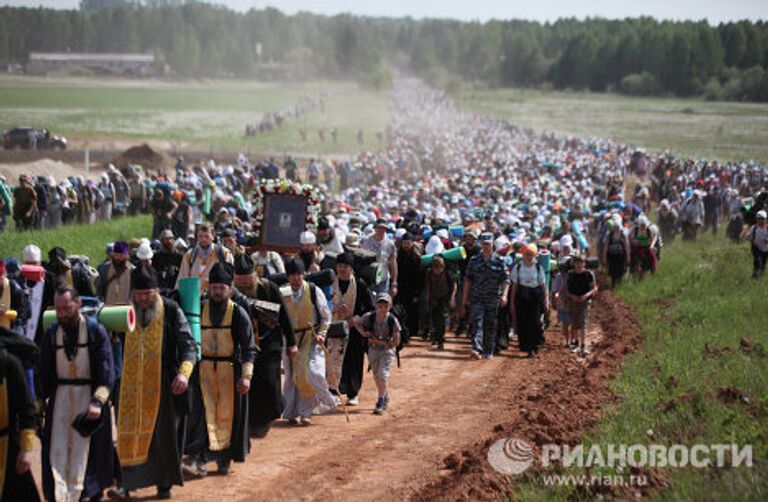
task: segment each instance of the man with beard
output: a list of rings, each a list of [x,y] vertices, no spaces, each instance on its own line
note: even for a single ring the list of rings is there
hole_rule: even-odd
[[[310,231],[305,231],[300,234],[300,249],[297,257],[303,262],[304,268],[307,272],[316,272],[320,270],[319,264],[322,260],[322,253],[317,252],[316,238],[315,234]]]
[[[218,244],[213,244],[213,232],[211,227],[205,223],[199,226],[197,233],[197,244],[184,255],[176,284],[176,290],[179,285],[178,279],[189,277],[199,277],[201,292],[207,291],[209,282],[209,274],[213,267],[218,263],[227,262],[232,263],[232,255],[229,250]]]
[[[171,499],[171,485],[183,485],[179,433],[185,430],[185,421],[187,408],[186,391],[196,360],[196,346],[188,323],[179,305],[158,295],[158,275],[152,267],[142,266],[132,270],[133,304],[138,318],[135,330],[127,333],[124,354],[125,373],[121,383],[121,404],[117,417],[117,448],[122,470],[122,487],[109,495],[130,498],[129,491],[153,485],[157,487],[157,499]]]
[[[352,253],[346,252],[337,256],[336,265],[337,274],[333,286],[333,302],[332,321],[347,321],[349,328],[349,338],[344,352],[339,391],[347,396],[347,404],[353,406],[358,404],[358,396],[362,383],[364,371],[364,361],[367,345],[359,330],[359,318],[373,309],[373,302],[368,288],[363,280],[355,277],[353,270],[354,257]]]
[[[317,230],[318,231],[317,238],[320,244],[322,253],[326,256],[335,257],[344,252],[343,246],[336,235],[335,229],[331,228],[328,219],[322,216],[319,220]]]
[[[229,474],[231,461],[244,462],[250,447],[248,429],[248,394],[253,373],[256,351],[251,320],[246,312],[231,299],[234,268],[230,263],[216,263],[211,269],[209,279],[209,298],[202,303],[201,326],[201,359],[193,375],[192,382],[197,388],[196,394],[202,396],[203,413],[186,452],[193,455],[198,477],[207,474],[205,463],[210,460],[216,460],[219,475]]]
[[[39,495],[30,468],[33,453],[35,433],[35,405],[29,394],[22,364],[11,352],[19,336],[0,327],[0,428],[6,432],[0,438],[0,464],[5,466],[0,473],[0,500],[34,502],[39,501]]]
[[[97,296],[108,306],[119,305],[125,305],[130,302],[131,282],[131,272],[135,267],[128,261],[130,248],[127,242],[118,241],[113,245],[109,260],[100,265],[98,269],[99,275],[96,281]]]
[[[250,313],[254,328],[256,343],[259,349],[254,366],[254,373],[249,394],[249,423],[251,435],[262,438],[268,434],[272,422],[282,415],[283,407],[280,383],[281,356],[284,340],[287,352],[291,358],[297,353],[295,336],[282,301],[279,289],[275,283],[256,275],[253,260],[246,253],[235,256],[235,266],[233,300]],[[268,303],[272,310],[268,312],[261,308],[254,309],[250,300]]]
[[[397,267],[400,277],[400,288],[394,302],[402,304],[406,311],[406,324],[408,333],[414,336],[419,333],[419,300],[422,289],[422,268],[420,255],[414,245],[412,233],[406,232],[401,239],[400,248],[397,253]]]
[[[246,252],[243,246],[238,245],[237,238],[237,234],[235,230],[231,228],[226,228],[220,235],[220,240],[222,247],[228,249],[233,256],[239,254]]]
[[[286,310],[297,339],[298,352],[290,361],[286,358],[284,362],[285,375],[283,393],[285,404],[283,415],[291,424],[311,425],[311,414],[320,414],[336,407],[336,401],[329,391],[325,373],[325,337],[331,317],[327,302],[320,288],[304,280],[305,267],[302,260],[295,257],[286,262],[286,272],[288,276],[289,284],[280,288]]]
[[[94,317],[85,317],[80,313],[81,301],[78,293],[73,287],[63,286],[57,290],[55,297],[56,321],[45,333],[41,342],[40,386],[45,412],[42,442],[42,473],[43,489],[46,500],[76,502],[85,499],[100,500],[102,491],[114,482],[114,446],[112,440],[112,422],[108,401],[113,382],[113,358],[108,332]],[[73,422],[81,425],[78,431],[73,426]]]
[[[109,256],[109,260],[100,265],[98,270],[99,275],[96,281],[97,296],[103,301],[105,306],[126,305],[130,303],[131,285],[131,271],[136,267],[128,261],[130,248],[127,242],[117,241],[113,245]],[[123,364],[123,355],[124,333],[111,332],[112,350],[115,361],[114,365],[115,373],[115,387],[112,391],[112,399],[116,409],[119,409],[121,383]]]

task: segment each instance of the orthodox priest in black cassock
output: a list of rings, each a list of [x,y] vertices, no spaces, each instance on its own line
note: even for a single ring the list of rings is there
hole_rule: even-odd
[[[192,376],[192,384],[198,388],[194,396],[200,396],[202,403],[202,419],[198,421],[186,449],[193,459],[198,475],[204,475],[206,462],[213,459],[217,462],[219,474],[229,474],[231,461],[244,462],[250,448],[248,424],[248,393],[257,349],[255,345],[251,320],[245,310],[231,299],[234,268],[231,264],[218,262],[212,267],[209,276],[208,300],[203,300],[201,318],[201,359]]]
[[[186,318],[177,303],[158,294],[159,277],[152,267],[140,266],[131,272],[132,300],[137,318],[136,330],[126,333],[123,357],[124,371],[121,383],[121,403],[117,418],[117,448],[122,471],[121,495],[128,496],[128,491],[155,485],[160,499],[170,498],[170,486],[183,484],[181,464],[188,406],[186,389],[197,358],[197,347]]]
[[[267,435],[272,421],[281,417],[283,410],[281,383],[281,358],[284,340],[286,349],[289,353],[296,350],[296,340],[290,321],[282,304],[282,300],[278,286],[271,281],[258,277],[253,260],[246,254],[235,255],[235,268],[233,300],[245,309],[251,317],[254,328],[254,335],[259,351],[255,361],[253,377],[249,394],[249,424],[251,434],[256,437],[263,437]],[[248,300],[271,303],[263,307]]]
[[[364,338],[359,332],[353,319],[358,318],[374,309],[370,291],[363,280],[355,276],[353,269],[354,254],[346,252],[337,256],[336,267],[336,278],[333,285],[333,304],[332,321],[348,321],[350,325],[349,336],[344,355],[340,382],[339,387],[339,392],[347,396],[348,404],[355,405],[361,386],[364,373],[364,362],[367,344]]]
[[[21,452],[25,452],[27,460],[31,460],[31,453],[34,446],[35,428],[35,406],[29,394],[22,366],[17,358],[6,351],[3,335],[0,339],[0,500],[38,502],[40,498],[29,467],[22,475],[16,472],[17,460]]]

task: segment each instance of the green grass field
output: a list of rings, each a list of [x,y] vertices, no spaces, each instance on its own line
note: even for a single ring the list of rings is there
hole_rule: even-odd
[[[0,76],[0,130],[19,124],[46,127],[54,133],[81,139],[86,138],[111,139],[160,140],[228,150],[288,152],[297,151],[308,154],[353,153],[358,150],[355,136],[359,128],[363,127],[369,149],[374,144],[374,133],[384,129],[388,123],[387,94],[360,89],[355,82],[266,83],[243,81],[215,81],[180,83],[145,81],[66,79],[50,79]],[[283,126],[268,133],[246,139],[244,132],[246,123],[259,121],[265,112],[272,111],[297,103],[302,96],[323,91],[328,93],[324,114],[319,108],[298,119],[289,119]],[[321,127],[338,129],[338,144],[334,146],[328,133],[324,143],[319,140],[317,130]],[[308,141],[300,143],[299,127],[303,125],[308,128]]]
[[[106,243],[118,240],[129,240],[135,238],[149,237],[152,228],[151,217],[147,215],[134,217],[129,217],[108,221],[98,222],[92,225],[79,225],[62,227],[55,229],[20,233],[9,229],[0,234],[0,258],[13,257],[21,260],[23,248],[29,244],[35,244],[41,249],[44,259],[47,259],[47,251],[56,246],[64,248],[69,254],[89,256],[91,265],[99,263],[105,256]]]
[[[720,160],[756,160],[768,165],[768,104],[725,102],[710,102],[693,99],[667,98],[643,98],[609,94],[504,89],[493,91],[466,91],[455,98],[461,105],[482,114],[498,116],[520,126],[584,137],[612,137],[624,143],[646,148],[651,152],[669,151],[677,155]]]
[[[628,357],[612,387],[620,399],[619,405],[607,409],[604,418],[584,439],[585,449],[590,445],[625,444],[712,444],[733,443],[753,445],[753,468],[717,469],[672,468],[661,469],[670,487],[656,496],[662,500],[765,500],[768,495],[768,341],[768,311],[765,307],[768,296],[768,277],[751,280],[751,256],[748,245],[725,244],[708,236],[694,244],[675,243],[665,249],[658,274],[641,283],[630,281],[619,288],[619,294],[636,309],[645,340],[643,348]],[[525,500],[582,499],[584,494],[573,488],[544,489],[537,484],[524,484],[517,493]],[[722,389],[734,388],[745,397],[731,402],[719,395]],[[667,405],[674,399],[678,400],[675,407]]]
[[[384,129],[390,120],[386,93],[363,90],[354,82],[272,83],[230,80],[199,81],[170,83],[145,80],[102,80],[75,78],[42,78],[1,76],[0,81],[0,128],[21,124],[45,126],[54,132],[80,139],[94,138],[94,144],[107,139],[159,140],[208,148],[245,151],[296,152],[306,154],[352,154],[359,150],[355,137],[358,128],[364,128],[367,149],[376,148],[375,133]],[[639,98],[610,94],[504,89],[489,91],[466,91],[455,97],[460,105],[480,113],[504,117],[517,125],[579,136],[610,137],[657,152],[668,150],[679,155],[722,160],[755,160],[768,163],[768,105],[672,98]],[[315,110],[299,120],[290,120],[282,127],[254,138],[244,137],[244,124],[259,120],[265,111],[275,110],[297,102],[301,96],[322,91],[329,93],[325,113]],[[338,129],[339,143],[333,146],[328,134],[325,142],[320,142],[317,132],[320,127]],[[300,142],[299,128],[308,127],[307,143]]]

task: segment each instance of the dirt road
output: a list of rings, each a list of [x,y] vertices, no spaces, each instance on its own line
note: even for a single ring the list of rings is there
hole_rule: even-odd
[[[349,409],[349,423],[342,410],[314,418],[312,426],[298,427],[278,422],[266,439],[252,440],[252,452],[245,464],[235,464],[229,477],[210,476],[173,489],[174,499],[187,501],[314,500],[344,499],[371,500],[495,498],[501,488],[512,489],[509,480],[492,470],[485,459],[488,446],[495,437],[517,435],[537,444],[549,441],[576,442],[583,429],[599,417],[602,405],[612,399],[604,385],[608,376],[616,371],[621,359],[640,339],[630,311],[608,291],[596,300],[589,337],[594,352],[586,358],[577,357],[560,345],[560,336],[551,330],[547,335],[547,345],[537,358],[527,359],[519,352],[509,351],[487,362],[468,359],[468,338],[449,337],[445,352],[434,351],[427,342],[417,340],[402,353],[402,369],[393,369],[390,411],[383,417],[371,415],[376,395],[370,374],[366,375],[359,406]],[[154,488],[135,493],[140,497],[152,498]]]

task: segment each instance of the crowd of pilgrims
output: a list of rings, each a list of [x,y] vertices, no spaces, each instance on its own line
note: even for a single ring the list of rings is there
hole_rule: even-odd
[[[219,474],[229,474],[231,462],[244,462],[255,439],[264,441],[276,419],[308,427],[316,417],[342,406],[358,406],[367,367],[377,398],[373,414],[384,415],[390,403],[388,381],[401,351],[417,336],[443,351],[447,332],[471,338],[468,359],[488,360],[501,351],[517,349],[534,358],[544,345],[544,331],[550,323],[561,325],[562,339],[549,342],[588,358],[586,336],[589,306],[597,291],[596,268],[602,268],[616,286],[629,272],[639,279],[657,269],[663,244],[680,233],[688,240],[726,220],[728,238],[750,240],[758,276],[768,251],[765,212],[755,212],[756,222],[747,232],[744,207],[755,207],[766,182],[766,168],[754,163],[721,163],[651,156],[610,140],[567,138],[518,128],[504,121],[462,112],[444,95],[405,80],[393,90],[393,123],[387,131],[387,149],[361,153],[354,162],[312,164],[301,170],[290,158],[283,167],[251,163],[243,156],[237,166],[175,166],[175,176],[153,176],[153,197],[162,200],[149,238],[110,243],[101,264],[55,246],[44,256],[34,243],[23,249],[22,258],[0,261],[0,416],[3,500],[36,500],[39,496],[29,470],[34,435],[42,439],[42,487],[45,500],[60,501],[128,497],[133,490],[155,485],[158,498],[170,498],[172,486],[206,474],[213,461]],[[288,256],[272,251],[247,249],[254,204],[265,177],[304,181],[320,186],[320,218],[299,235],[299,252]],[[107,306],[132,304],[137,320],[133,332],[112,332],[81,308],[90,296]],[[200,278],[200,313],[186,315],[179,305],[179,281],[190,276]],[[211,208],[191,202],[204,186],[213,187]],[[24,266],[43,267],[45,273],[34,279],[19,273]],[[42,313],[54,308],[57,321],[44,330]],[[181,225],[168,213],[187,203]],[[628,187],[629,176],[647,181]],[[193,336],[192,323],[200,324],[199,340]]]

